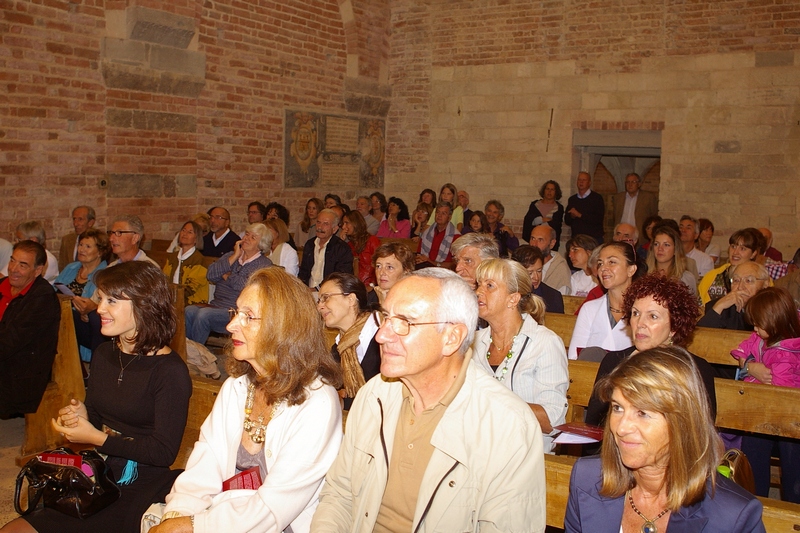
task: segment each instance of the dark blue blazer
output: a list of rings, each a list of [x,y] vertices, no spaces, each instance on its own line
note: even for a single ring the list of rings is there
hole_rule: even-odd
[[[708,481],[706,497],[700,502],[680,509],[669,516],[668,532],[686,533],[765,533],[765,528],[762,522],[762,505],[756,497],[721,475],[717,477],[716,489],[713,498],[710,493],[712,484]],[[619,533],[626,497],[609,498],[599,495],[601,483],[601,465],[599,456],[580,458],[573,467],[570,483],[570,490],[565,519],[565,533]]]
[[[563,297],[560,292],[544,283],[542,281],[538,288],[533,290],[532,293],[539,296],[544,300],[546,308],[546,312],[564,314],[564,308]]]

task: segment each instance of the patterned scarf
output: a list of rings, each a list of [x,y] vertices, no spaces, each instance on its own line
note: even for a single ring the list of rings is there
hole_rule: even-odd
[[[345,332],[342,335],[337,346],[340,357],[343,374],[344,389],[348,398],[354,398],[358,390],[365,384],[365,380],[362,369],[359,362],[356,350],[360,343],[359,337],[365,323],[372,315],[368,311],[360,314],[353,325]]]
[[[444,262],[446,259],[448,254],[456,232],[455,226],[451,223],[448,223],[445,229],[445,235],[438,249],[436,257],[431,259],[432,261],[439,262]],[[435,224],[426,229],[422,236],[421,253],[430,257],[430,254],[435,231],[437,227]]]

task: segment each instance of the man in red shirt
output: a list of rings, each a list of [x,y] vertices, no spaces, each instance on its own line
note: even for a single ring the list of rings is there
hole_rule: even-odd
[[[0,419],[5,419],[36,411],[50,377],[50,373],[56,351],[60,318],[60,307],[57,296],[48,282],[42,277],[47,257],[44,248],[38,243],[28,240],[15,243],[8,267],[8,277],[0,280]]]
[[[435,223],[423,232],[418,248],[416,259],[416,269],[435,266],[453,269],[453,259],[450,250],[453,241],[460,236],[454,225],[450,222],[452,214],[452,208],[447,202],[439,202],[436,208],[435,217]]]

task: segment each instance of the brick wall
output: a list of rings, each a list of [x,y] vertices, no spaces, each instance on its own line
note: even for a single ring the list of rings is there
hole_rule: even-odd
[[[285,107],[386,117],[386,192],[413,201],[421,188],[451,181],[471,192],[474,206],[496,196],[505,202],[508,222],[517,226],[542,180],[558,178],[567,194],[576,168],[571,132],[581,128],[662,128],[661,210],[670,217],[687,211],[710,216],[723,235],[745,223],[772,226],[784,254],[797,244],[798,211],[800,4],[779,0],[686,2],[458,0],[201,1],[0,0],[0,235],[6,235],[18,221],[33,218],[44,220],[51,248],[70,227],[69,210],[81,202],[96,206],[103,227],[108,217],[124,211],[142,215],[151,237],[168,238],[186,216],[220,202],[234,210],[234,227],[244,225],[244,208],[251,199],[277,198],[289,207],[296,223],[307,198],[326,191],[282,189],[283,115]],[[345,191],[348,199],[364,191]]]

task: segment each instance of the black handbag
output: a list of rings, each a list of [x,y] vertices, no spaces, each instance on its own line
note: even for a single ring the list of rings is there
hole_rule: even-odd
[[[55,464],[43,461],[37,456],[30,460],[20,471],[16,480],[14,503],[16,512],[23,516],[35,510],[41,500],[45,508],[51,508],[76,518],[86,518],[96,513],[116,501],[120,496],[121,492],[114,480],[110,469],[103,458],[95,450],[84,450],[76,454],[70,448],[62,447],[45,453],[56,454],[80,455],[83,465],[87,465],[95,475],[89,476],[80,468],[72,466]],[[21,509],[20,497],[23,480],[28,480],[28,500],[26,510]]]

